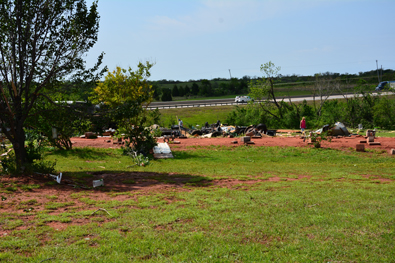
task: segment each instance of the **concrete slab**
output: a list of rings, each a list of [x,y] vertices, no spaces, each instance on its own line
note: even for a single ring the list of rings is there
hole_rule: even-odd
[[[157,159],[161,159],[174,158],[172,154],[171,150],[168,144],[166,142],[164,143],[158,143],[158,145],[153,148],[154,154],[154,158]]]

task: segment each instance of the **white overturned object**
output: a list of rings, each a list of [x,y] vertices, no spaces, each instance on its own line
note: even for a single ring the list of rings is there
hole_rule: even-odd
[[[174,158],[172,154],[171,150],[168,144],[166,142],[164,143],[158,143],[158,145],[153,148],[154,153],[154,157],[155,159],[159,159]]]
[[[101,180],[93,180],[93,186],[94,188],[100,186],[104,186],[104,182],[103,179],[99,179]]]
[[[55,175],[49,174],[53,179],[57,181],[58,184],[62,183],[61,182],[62,177],[62,173],[58,174],[60,175]]]
[[[58,174],[60,175],[57,175],[47,174],[52,178],[59,184],[61,183],[62,175],[62,173]],[[37,173],[35,174],[46,175],[44,174],[35,172]]]

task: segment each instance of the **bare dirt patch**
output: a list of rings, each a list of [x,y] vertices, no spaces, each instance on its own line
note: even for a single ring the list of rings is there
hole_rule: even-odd
[[[197,138],[192,137],[185,139],[175,139],[181,143],[177,144],[169,144],[172,149],[177,150],[191,150],[195,147],[204,147],[212,145],[219,146],[223,146],[238,147],[244,145],[239,138],[225,138],[221,137],[211,138]],[[291,137],[281,136],[275,137],[263,137],[259,139],[251,139],[255,143],[248,146],[264,146],[295,147],[314,147],[306,141],[303,141],[302,137],[298,136]],[[365,140],[365,138],[361,136],[352,136],[350,137],[333,138],[331,142],[327,141],[322,141],[322,147],[343,150],[351,148],[355,150],[356,144],[359,144],[361,140]],[[118,144],[113,144],[111,139],[100,137],[96,139],[74,138],[72,139],[74,147],[88,147],[111,148],[119,148],[122,146]],[[374,142],[380,142],[380,145],[370,145],[364,143],[366,149],[377,149],[389,152],[391,149],[395,149],[395,138],[377,137]],[[163,139],[158,139],[158,142],[163,142]],[[233,141],[237,141],[237,144],[232,144]],[[111,142],[106,142],[110,140]]]

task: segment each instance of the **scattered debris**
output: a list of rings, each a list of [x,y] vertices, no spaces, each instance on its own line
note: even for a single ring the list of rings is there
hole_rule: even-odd
[[[94,187],[104,186],[104,182],[103,179],[99,179],[101,180],[93,180],[93,187],[96,188]]]
[[[249,136],[243,136],[245,137],[241,137],[241,142],[246,143],[250,141],[251,139],[251,137]]]
[[[157,159],[161,159],[174,158],[172,154],[171,150],[169,146],[166,142],[162,143],[158,143],[158,145],[153,148],[154,154],[154,158]]]
[[[43,175],[48,176],[49,176],[53,179],[59,184],[61,184],[62,177],[62,173],[58,174],[60,175],[45,174],[36,172],[35,174]]]
[[[356,151],[359,152],[364,152],[365,150],[365,145],[363,144],[356,144]]]
[[[327,131],[329,136],[349,136],[350,134],[349,132],[343,123],[339,122],[336,122],[334,126],[332,127],[329,125],[328,124],[323,126],[323,127],[315,131],[314,133],[319,134],[320,134]]]
[[[108,215],[112,216],[111,215],[107,210],[103,208],[100,208],[98,209],[91,214],[91,216],[94,214],[99,211],[105,211]]]
[[[85,134],[84,138],[90,139],[94,139],[98,137],[97,136],[95,133],[91,132],[85,132]]]
[[[171,141],[169,140],[174,141],[174,137],[176,136],[172,135],[164,135],[163,138],[164,142],[169,142]]]
[[[374,130],[367,130],[366,133],[366,137],[373,137],[374,139],[376,131]]]
[[[55,175],[49,174],[52,178],[56,180],[59,185],[61,182],[62,177],[62,173],[58,174],[60,175]]]

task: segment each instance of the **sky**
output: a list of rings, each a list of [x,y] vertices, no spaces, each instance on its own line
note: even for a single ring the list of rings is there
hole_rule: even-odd
[[[270,61],[281,68],[280,75],[311,75],[328,72],[356,74],[376,69],[376,62],[385,69],[395,69],[395,0],[200,0],[99,0],[98,5],[100,24],[98,40],[96,44],[88,53],[86,58],[88,66],[92,66],[101,52],[105,53],[103,62],[112,72],[117,67],[136,69],[139,61],[149,61],[155,64],[151,70],[150,80],[175,80],[186,81],[191,80],[251,76],[262,76],[260,66]]]

